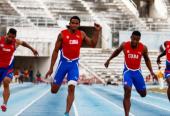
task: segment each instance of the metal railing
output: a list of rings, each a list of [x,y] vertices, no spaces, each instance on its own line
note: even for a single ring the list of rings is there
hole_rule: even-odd
[[[77,15],[80,17],[81,21],[87,21],[91,22],[94,21],[93,17],[87,14],[85,15]],[[68,20],[68,22],[73,15],[59,15],[59,20]]]
[[[144,25],[137,23],[139,22],[134,22],[127,20],[123,20],[119,19],[121,20],[114,20],[110,25],[112,29],[113,32],[116,32],[122,30],[134,30],[149,31],[161,31],[159,32],[165,31],[169,32],[170,30],[170,24],[166,22],[161,22],[157,23],[159,22],[152,23],[154,22],[149,23],[148,22],[146,26],[142,26]]]
[[[27,20],[24,18],[19,16],[3,15],[0,14],[0,25],[2,26],[6,26],[4,27],[9,26],[24,27],[33,27],[32,24],[29,23],[28,20]],[[46,27],[58,27],[57,22],[53,22],[53,21],[47,18],[33,18],[29,20],[35,25],[33,26],[37,27],[41,26]]]
[[[113,32],[115,32],[121,30],[135,30],[133,29],[143,30],[143,26],[136,22],[133,22],[129,20],[125,20],[120,18],[120,19],[112,21],[109,22],[109,26],[111,27]],[[0,25],[3,26],[8,26],[25,27],[30,27],[33,25],[29,25],[28,21],[26,19],[19,16],[12,16],[4,15],[0,15]],[[147,24],[147,28],[144,28],[145,30],[156,31],[170,31],[170,24],[165,22],[154,23],[152,22]],[[57,23],[55,23],[51,21],[48,19],[39,19],[35,18],[33,22],[36,27],[58,27]],[[89,23],[94,22],[94,19],[90,16],[84,15],[80,15],[81,20],[84,21],[91,22]],[[72,15],[60,15],[58,19],[59,20],[68,20],[70,19]]]

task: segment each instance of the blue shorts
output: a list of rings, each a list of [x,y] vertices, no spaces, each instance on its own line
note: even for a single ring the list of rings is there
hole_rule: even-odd
[[[146,86],[144,80],[144,79],[141,73],[141,70],[130,70],[125,67],[124,71],[123,72],[123,82],[124,86],[132,87],[132,84],[135,86],[136,90],[141,91],[142,90],[146,90]]]
[[[169,78],[170,78],[170,62],[166,60],[166,66],[164,76],[166,79]]]
[[[54,76],[54,79],[53,83],[59,85],[61,85],[63,81],[63,80],[67,73],[67,75],[68,85],[70,81],[70,84],[76,85],[79,77],[78,61],[79,60],[74,61],[60,60]]]
[[[5,77],[7,77],[11,79],[13,78],[14,73],[13,72],[13,68],[9,69],[10,68],[0,68],[0,84],[2,82]]]

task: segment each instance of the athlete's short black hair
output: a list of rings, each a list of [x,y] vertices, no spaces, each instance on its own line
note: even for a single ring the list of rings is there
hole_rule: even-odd
[[[135,35],[141,37],[141,33],[138,31],[134,31],[133,30],[132,35]]]
[[[17,33],[16,29],[12,28],[10,28],[8,32],[9,35],[10,33],[16,35]]]
[[[72,16],[70,19],[70,23],[72,19],[77,19],[79,22],[80,24],[81,21],[79,17],[77,16]]]

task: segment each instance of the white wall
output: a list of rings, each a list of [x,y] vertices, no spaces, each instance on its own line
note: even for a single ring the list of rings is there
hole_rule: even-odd
[[[148,48],[148,50],[156,50],[158,51],[161,44],[163,44],[165,40],[170,40],[170,33],[168,32],[141,32],[141,40]],[[131,37],[132,32],[128,31],[120,31],[119,34],[119,46],[123,41],[127,41],[130,40],[130,35]]]
[[[155,18],[161,18],[166,19],[168,15],[168,13],[166,5],[164,1],[162,0],[154,0],[154,3],[151,4],[150,9],[150,14],[149,12],[150,16],[150,17]]]

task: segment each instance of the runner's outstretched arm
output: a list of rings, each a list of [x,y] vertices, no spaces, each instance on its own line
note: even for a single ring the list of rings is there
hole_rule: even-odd
[[[27,48],[31,50],[35,56],[38,56],[38,54],[37,50],[36,50],[27,43],[27,42],[19,40],[20,39],[16,39],[16,47],[20,46],[18,45],[22,45],[22,46]]]
[[[58,56],[58,52],[61,47],[62,43],[62,38],[60,33],[58,37],[58,38],[55,44],[55,48],[54,48],[51,60],[51,62],[49,70],[46,75],[46,77],[47,79],[49,75],[50,76],[53,72],[53,68],[55,63]]]
[[[124,41],[112,54],[109,58],[105,63],[106,64],[104,64],[107,69],[108,67],[110,62],[114,57],[118,56],[123,49],[124,43]]]
[[[89,44],[89,46],[94,48],[96,45],[100,35],[101,29],[102,29],[100,25],[95,23],[94,25],[95,29],[95,31],[94,31],[92,39],[89,38],[85,33],[86,32],[81,31],[83,36],[83,38],[85,41],[88,46]]]
[[[153,71],[150,59],[148,55],[148,50],[146,46],[144,46],[143,56],[145,61],[145,63],[151,74],[154,79],[158,80],[157,77]]]

